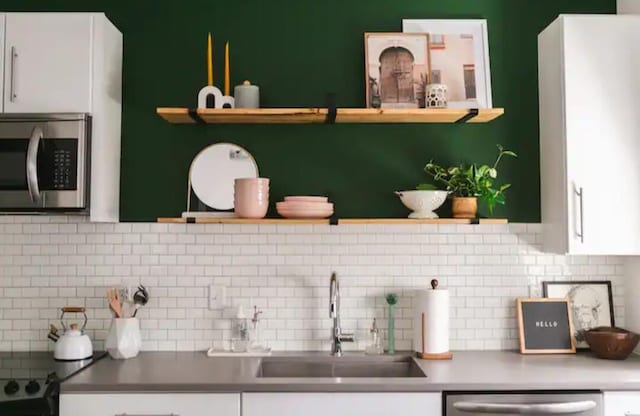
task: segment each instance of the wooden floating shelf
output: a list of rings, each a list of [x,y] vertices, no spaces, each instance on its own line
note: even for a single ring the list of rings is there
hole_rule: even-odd
[[[178,124],[196,123],[219,124],[301,124],[368,123],[372,124],[379,123],[485,123],[504,115],[504,108],[480,109],[383,109],[351,108],[338,108],[333,116],[327,108],[271,108],[249,109],[199,109],[177,108],[157,108],[156,113],[168,122]]]
[[[341,219],[337,222],[340,224],[462,224],[460,225],[469,224],[508,224],[508,219],[466,219],[448,218],[426,219],[393,218],[379,218],[350,219]]]
[[[209,224],[274,224],[285,225],[310,224],[329,225],[332,221],[328,219],[295,219],[275,218],[255,219],[233,218],[174,218],[162,217],[157,219],[157,223],[186,223]],[[391,218],[375,218],[353,219],[347,218],[337,220],[337,225],[370,224],[409,224],[413,225],[418,224],[479,224],[483,225],[488,224],[508,224],[508,219],[461,219],[449,218],[427,219]]]
[[[162,217],[157,219],[157,223],[187,223],[210,224],[329,224],[329,219],[296,219],[274,218],[255,219],[237,218],[183,218],[179,217],[175,218]]]

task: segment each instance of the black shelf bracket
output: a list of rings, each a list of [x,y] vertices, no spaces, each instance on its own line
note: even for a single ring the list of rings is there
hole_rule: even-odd
[[[459,119],[454,123],[465,123],[475,117],[479,115],[479,109],[475,108],[471,109],[469,109],[467,114]]]
[[[336,98],[336,94],[334,93],[331,93],[327,94],[327,106],[328,112],[325,121],[326,124],[335,124],[336,119],[337,115]]]
[[[204,120],[200,117],[197,111],[197,108],[191,108],[187,110],[189,115],[196,123],[201,124],[206,124]]]
[[[337,226],[339,224],[339,220],[337,216],[333,215],[329,218],[329,225],[333,226]]]

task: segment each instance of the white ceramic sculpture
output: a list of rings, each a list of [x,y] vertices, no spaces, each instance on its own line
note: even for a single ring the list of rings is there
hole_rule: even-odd
[[[443,108],[447,107],[447,94],[448,90],[446,85],[442,84],[428,84],[426,88],[426,107],[431,108]]]
[[[228,96],[223,95],[220,89],[214,86],[205,86],[199,91],[198,98],[198,108],[207,108],[207,96],[213,95],[215,102],[215,109],[230,108],[235,108],[235,102],[234,97]]]

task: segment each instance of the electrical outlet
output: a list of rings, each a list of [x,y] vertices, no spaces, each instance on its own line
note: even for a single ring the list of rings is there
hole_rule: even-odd
[[[216,310],[223,309],[226,304],[226,289],[224,286],[220,286],[210,285],[209,288],[209,310]]]

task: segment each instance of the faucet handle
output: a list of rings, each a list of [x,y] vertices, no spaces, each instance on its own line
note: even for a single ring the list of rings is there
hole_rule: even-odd
[[[252,323],[256,324],[259,320],[259,315],[263,313],[263,311],[257,309],[257,305],[254,305],[254,311],[252,319],[251,318]]]

